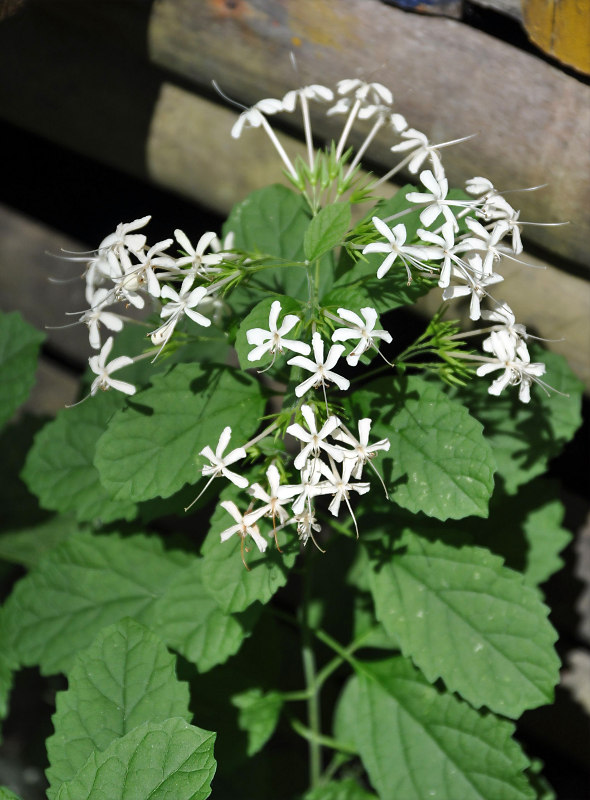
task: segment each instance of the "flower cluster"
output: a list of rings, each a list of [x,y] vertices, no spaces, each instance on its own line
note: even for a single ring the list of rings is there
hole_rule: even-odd
[[[499,271],[502,258],[517,259],[522,250],[520,214],[488,180],[477,176],[467,181],[462,198],[450,195],[441,152],[464,139],[432,144],[424,133],[411,127],[394,108],[393,94],[382,84],[350,79],[339,81],[335,92],[316,83],[287,93],[282,99],[267,98],[242,111],[231,132],[236,139],[248,128],[264,129],[281,158],[288,179],[306,201],[311,221],[328,205],[367,202],[381,184],[403,169],[419,177],[420,190],[407,192],[405,209],[393,216],[370,214],[336,244],[353,264],[376,255],[374,274],[363,273],[352,282],[364,299],[363,282],[376,290],[401,274],[407,283],[435,276],[444,301],[468,298],[471,321],[485,320],[487,326],[463,335],[482,335],[482,355],[468,352],[453,342],[445,357],[448,363],[475,362],[477,377],[500,371],[488,390],[493,396],[517,384],[521,402],[529,403],[533,382],[550,389],[541,379],[546,366],[531,362],[527,342],[530,336],[507,304],[492,297],[493,287],[503,279]],[[221,533],[222,542],[236,534],[240,535],[244,562],[244,543],[250,536],[262,553],[268,544],[259,527],[264,518],[272,519],[272,535],[293,524],[303,544],[321,530],[315,508],[316,497],[330,496],[328,511],[336,517],[344,503],[359,534],[350,502],[351,493],[366,494],[371,486],[361,475],[378,451],[389,450],[388,438],[369,444],[371,418],[358,420],[358,435],[334,398],[350,389],[351,381],[344,373],[380,353],[387,367],[393,366],[379,350],[394,339],[390,333],[380,327],[377,305],[353,299],[340,307],[323,303],[319,289],[320,263],[302,259],[281,265],[306,270],[309,296],[296,298],[299,312],[283,314],[281,299],[271,303],[267,327],[239,326],[250,350],[239,356],[261,372],[275,368],[294,400],[263,433],[227,454],[232,428],[224,428],[214,451],[209,445],[199,453],[209,462],[201,471],[209,483],[221,476],[250,493],[250,502],[243,514],[232,500],[221,503],[235,523]],[[236,247],[232,233],[222,245],[214,232],[206,232],[194,246],[181,229],[174,232],[178,253],[173,255],[173,238],[148,246],[143,230],[149,216],[121,224],[90,254],[73,254],[71,260],[85,262],[86,297],[90,307],[77,320],[88,327],[91,348],[101,351],[88,360],[96,376],[89,394],[112,388],[133,395],[135,386],[112,377],[113,373],[146,356],[158,357],[184,318],[200,328],[221,324],[223,313],[231,314],[231,294],[244,281],[255,280],[264,269],[276,267],[278,258]],[[152,348],[134,357],[120,356],[109,362],[114,337],[101,344],[102,327],[117,334],[126,322],[125,308],[143,309],[147,302],[159,312],[159,324],[149,332]],[[229,468],[249,455],[261,455],[254,447],[263,437],[280,434],[300,448],[291,460],[274,457],[264,462],[266,487]],[[268,120],[277,114],[293,112],[301,109],[308,161],[290,158]],[[381,129],[395,138],[390,151],[400,158],[383,177],[362,182],[360,161]],[[342,131],[328,151],[315,151],[310,120],[309,102],[327,103],[329,116],[345,115]],[[370,127],[354,156],[349,142],[355,123]],[[405,224],[400,217],[413,212],[421,226]],[[231,343],[238,320],[227,328]]]
[[[331,414],[319,429],[316,414],[311,406],[303,404],[299,410],[307,428],[296,422],[287,428],[287,433],[299,442],[300,450],[293,463],[300,479],[295,483],[281,483],[280,471],[272,462],[266,470],[268,491],[257,482],[249,486],[248,493],[253,498],[243,514],[232,500],[220,503],[236,522],[220,534],[222,542],[237,534],[241,537],[242,558],[247,567],[244,555],[245,540],[250,535],[260,552],[266,551],[267,542],[261,534],[258,523],[264,517],[272,520],[271,536],[289,525],[295,525],[300,539],[305,545],[310,538],[315,542],[314,534],[320,531],[321,527],[316,518],[314,501],[317,496],[332,496],[327,510],[334,516],[338,516],[341,504],[345,504],[352,518],[358,537],[358,527],[350,502],[351,491],[361,495],[369,491],[370,483],[361,481],[364,466],[368,463],[375,469],[371,461],[380,450],[389,451],[389,440],[385,439],[369,444],[371,418],[361,419],[358,424],[358,438],[353,435],[337,416]],[[240,488],[248,487],[248,479],[227,467],[247,456],[247,450],[253,443],[235,449],[223,456],[231,436],[231,428],[227,427],[222,431],[215,453],[208,445],[199,453],[211,463],[202,468],[202,476],[213,478],[223,476]],[[255,500],[261,501],[262,505],[256,506]]]

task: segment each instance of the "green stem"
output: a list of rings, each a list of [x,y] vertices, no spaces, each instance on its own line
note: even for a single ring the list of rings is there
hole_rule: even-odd
[[[290,724],[294,730],[311,744],[316,743],[319,745],[324,745],[334,750],[355,755],[357,751],[354,747],[346,743],[325,735],[318,734],[313,730],[308,728],[296,718],[290,718]],[[318,780],[315,786],[319,785],[319,775]]]
[[[309,695],[307,699],[307,711],[309,726],[311,734],[308,738],[309,752],[310,789],[317,787],[321,778],[322,764],[321,719],[319,696],[317,685],[315,657],[312,644],[312,633],[309,623],[309,610],[311,595],[311,562],[304,571],[304,587],[302,613],[302,657],[305,682]]]

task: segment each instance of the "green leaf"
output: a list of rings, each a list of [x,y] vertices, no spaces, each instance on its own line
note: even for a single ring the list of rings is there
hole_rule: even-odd
[[[20,800],[22,799],[6,787],[0,787],[0,800]]]
[[[272,538],[266,552],[260,553],[253,541],[244,543],[249,552],[244,554],[248,568],[244,566],[241,556],[241,538],[237,534],[224,542],[220,542],[220,533],[235,523],[226,510],[218,505],[211,519],[211,526],[202,547],[203,565],[201,574],[204,588],[225,613],[234,613],[244,611],[254,602],[266,603],[280,587],[286,584],[289,570],[293,566],[299,547],[284,531],[279,531],[277,537],[282,553],[277,550]],[[240,501],[233,486],[228,486],[221,495],[220,499],[234,499],[240,508]],[[261,520],[261,532],[264,536],[272,530],[265,531]]]
[[[377,796],[360,787],[356,781],[352,779],[346,779],[341,781],[334,781],[324,784],[313,790],[305,794],[303,800],[378,800]]]
[[[115,534],[95,536],[82,531],[45,555],[34,569],[16,585],[5,605],[8,643],[24,666],[39,665],[44,675],[69,670],[76,652],[88,646],[102,628],[127,616],[149,625],[154,604],[190,561],[190,557],[181,552],[165,551],[159,539],[138,535],[122,539]]]
[[[78,406],[64,409],[58,413],[56,419],[45,426],[37,435],[21,475],[30,490],[37,495],[42,507],[65,514],[72,512],[79,521],[99,521],[104,524],[116,519],[132,519],[137,508],[130,498],[124,498],[125,502],[116,501],[100,482],[98,473],[93,463],[97,441],[104,431],[110,419],[123,402],[123,398],[114,392],[101,393]]]
[[[553,701],[553,688],[559,679],[559,660],[553,648],[557,635],[547,618],[548,609],[541,601],[538,591],[526,583],[522,575],[504,566],[500,558],[479,547],[455,547],[439,541],[431,541],[406,529],[393,547],[386,548],[373,544],[370,579],[378,619],[400,644],[403,655],[410,656],[431,683],[441,677],[449,689],[457,692],[475,707],[485,706],[508,717],[518,717],[523,711]]]
[[[13,679],[13,670],[18,667],[18,663],[8,639],[8,631],[6,621],[6,616],[5,607],[0,607],[0,720],[4,719],[8,712],[8,701],[12,687]]]
[[[154,376],[152,387],[135,395],[129,407],[116,415],[98,443],[95,462],[104,486],[116,499],[142,501],[158,496],[165,498],[180,490],[185,483],[194,483],[202,476],[197,454],[207,445],[215,449],[221,431],[228,425],[232,428],[231,448],[243,445],[258,426],[264,407],[259,384],[250,376],[228,367],[191,364],[181,364],[172,368],[167,374]]]
[[[497,463],[498,472],[504,479],[506,492],[513,495],[519,486],[546,471],[548,461],[561,451],[566,442],[570,440],[581,423],[581,398],[583,386],[574,375],[563,357],[531,346],[531,361],[544,361],[547,365],[546,382],[559,391],[570,396],[566,397],[553,393],[548,397],[540,387],[533,387],[530,404],[523,404],[518,399],[518,393],[508,387],[499,397],[491,397],[487,391],[489,384],[486,380],[477,379],[458,391],[458,395],[468,406],[472,414],[483,423]]]
[[[79,531],[78,525],[71,517],[63,516],[55,516],[36,526],[0,533],[0,559],[20,564],[29,568],[35,566],[41,557],[47,552]]]
[[[0,312],[0,426],[4,425],[13,415],[18,408],[27,398],[34,384],[39,348],[45,336],[23,320],[18,312],[6,313]]]
[[[175,659],[156,635],[131,619],[127,618],[101,631],[89,649],[78,655],[68,677],[69,689],[56,695],[56,711],[52,719],[55,732],[47,741],[47,753],[50,766],[46,772],[50,785],[48,796],[51,800],[57,793],[61,784],[75,777],[94,751],[103,751],[115,740],[122,737],[145,722],[163,722],[171,717],[180,717],[190,722],[188,684],[179,682],[176,677]]]
[[[394,382],[390,379],[381,379],[354,393],[351,398],[352,418],[371,417],[374,421],[372,435],[376,439],[389,438],[391,447],[381,460],[392,499],[401,506],[415,513],[419,511],[442,520],[460,518],[472,515],[484,517],[488,515],[488,502],[493,489],[494,460],[491,448],[483,435],[482,425],[470,415],[465,407],[449,398],[438,386],[413,376],[404,381]]]
[[[181,573],[155,605],[153,627],[169,645],[198,667],[199,672],[203,673],[224,662],[239,650],[245,638],[249,636],[260,614],[261,606],[256,604],[240,615],[225,614],[203,586],[202,575],[203,559],[198,559]]]
[[[216,766],[213,753],[215,734],[188,724],[183,719],[173,718],[162,722],[149,722],[137,727],[122,738],[115,739],[107,749],[101,752],[94,751],[75,778],[62,785],[57,795],[57,800],[100,800],[120,798],[127,800],[170,800],[205,800],[210,794],[210,785],[214,775]]]
[[[562,527],[565,510],[559,498],[560,490],[558,482],[539,478],[520,488],[517,495],[508,495],[500,491],[495,493],[490,506],[490,518],[478,526],[476,531],[469,530],[474,543],[485,546],[503,558],[510,567],[522,572],[529,583],[537,585],[545,581],[564,565],[559,554],[573,538],[571,532]]]
[[[317,259],[325,253],[342,244],[350,226],[351,218],[351,212],[349,203],[340,202],[323,207],[310,222],[304,236],[304,250],[306,258],[311,261]]]
[[[451,695],[441,693],[401,656],[381,662],[356,663],[357,674],[346,687],[338,705],[346,710],[345,717],[354,718],[355,724],[336,734],[342,739],[345,734],[358,748],[372,784],[381,798],[402,798],[406,800],[422,800],[431,796],[448,800],[530,800],[535,796],[522,773],[528,765],[526,757],[512,738],[514,726],[489,714],[481,714]]]
[[[283,702],[281,692],[271,691],[264,694],[260,688],[253,688],[232,696],[231,701],[233,705],[239,709],[238,722],[240,729],[246,731],[248,738],[247,755],[251,756],[260,751],[272,735],[278,722]]]
[[[256,362],[248,361],[248,355],[255,346],[248,343],[247,338],[247,331],[253,328],[260,328],[269,331],[269,315],[272,304],[278,300],[281,304],[281,310],[278,323],[279,327],[286,314],[294,314],[302,319],[303,311],[300,303],[290,297],[282,296],[272,296],[266,298],[258,303],[240,324],[236,337],[235,346],[240,364],[243,369],[251,369],[256,365],[265,364],[271,361],[273,356],[268,353]],[[296,325],[288,334],[287,338],[298,339],[300,325]]]

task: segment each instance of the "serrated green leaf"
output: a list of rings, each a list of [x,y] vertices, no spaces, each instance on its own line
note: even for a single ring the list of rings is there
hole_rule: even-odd
[[[246,731],[248,736],[248,742],[247,755],[251,756],[260,751],[272,735],[278,722],[283,702],[282,696],[279,692],[273,691],[264,693],[261,689],[253,688],[232,696],[231,701],[233,705],[239,709],[238,722],[240,729]]]
[[[38,525],[17,530],[9,530],[0,534],[0,559],[19,564],[30,568],[34,566],[44,554],[79,531],[78,525],[72,517],[64,516],[55,516]]]
[[[356,663],[357,674],[346,687],[339,703],[345,719],[354,718],[355,724],[340,731],[337,716],[336,735],[341,739],[346,735],[358,749],[372,784],[381,798],[402,798],[406,800],[422,800],[433,797],[449,800],[532,800],[534,794],[522,773],[529,763],[512,737],[514,726],[489,714],[479,713],[450,694],[443,694],[427,683],[423,676],[404,658],[396,657],[382,662]]]
[[[244,567],[241,556],[241,539],[237,534],[224,542],[220,542],[220,533],[235,523],[226,510],[218,505],[212,517],[209,531],[202,547],[203,565],[201,574],[204,588],[225,613],[243,612],[254,602],[266,603],[281,586],[285,585],[289,571],[293,565],[299,549],[292,536],[288,537],[285,531],[279,531],[277,537],[282,553],[278,551],[272,538],[266,552],[260,553],[253,541],[244,543],[249,552],[244,553],[248,569]],[[233,499],[240,508],[240,498],[232,484],[222,492],[220,499]],[[264,527],[266,521],[260,520],[260,527],[263,537],[272,532],[271,526]]]
[[[94,751],[104,751],[116,739],[122,737],[145,722],[163,722],[172,717],[180,717],[190,722],[188,684],[179,682],[176,676],[175,659],[156,635],[131,619],[127,618],[101,631],[91,647],[78,655],[68,677],[68,689],[56,695],[56,711],[52,719],[55,732],[47,741],[47,754],[50,765],[46,772],[50,785],[47,793],[50,800],[55,797],[61,785],[75,777]]]
[[[100,482],[98,473],[93,463],[97,441],[104,432],[109,421],[123,402],[122,396],[114,392],[101,393],[78,406],[64,409],[37,434],[21,475],[28,487],[38,497],[42,507],[65,514],[72,512],[78,521],[99,521],[104,524],[117,519],[132,519],[136,512],[136,505],[127,498],[122,502],[113,498]]]
[[[341,781],[331,781],[305,794],[303,800],[378,800],[377,796],[360,787],[356,781],[352,779],[346,779]]]
[[[34,384],[39,348],[45,336],[23,320],[18,312],[6,313],[0,312],[0,426],[4,425],[13,415],[18,408],[27,398]]]
[[[172,718],[164,722],[146,723],[136,728],[123,737],[114,740],[108,748],[101,752],[94,751],[76,777],[61,786],[56,800],[100,800],[120,798],[127,800],[171,800],[205,800],[210,794],[210,786],[216,767],[213,751],[215,734],[195,727],[178,718]]]
[[[165,498],[180,490],[185,483],[195,483],[201,476],[198,454],[207,444],[214,449],[222,430],[229,425],[232,429],[232,448],[244,444],[258,425],[264,406],[259,384],[252,377],[229,367],[192,364],[179,364],[164,375],[154,376],[152,387],[135,395],[129,407],[116,415],[98,443],[95,462],[104,486],[116,499],[142,501],[159,496]]]
[[[199,559],[181,573],[155,605],[153,627],[169,645],[198,667],[199,672],[203,673],[224,662],[238,651],[245,638],[249,636],[260,614],[261,608],[257,603],[239,615],[225,614],[203,586],[202,575],[203,560]]]
[[[115,534],[95,536],[85,532],[81,532],[45,555],[31,572],[16,585],[5,605],[7,639],[21,663],[26,666],[39,665],[43,674],[69,670],[76,653],[89,645],[102,628],[127,616],[149,624],[154,603],[190,561],[189,555],[176,551],[165,551],[160,540],[139,535],[122,539]]]
[[[350,226],[351,218],[351,212],[349,203],[339,202],[324,207],[310,221],[304,236],[304,250],[306,258],[311,261],[317,259],[325,253],[342,244]]]
[[[494,460],[491,448],[483,435],[482,425],[459,403],[451,400],[438,386],[413,375],[403,382],[381,379],[354,393],[351,398],[352,418],[370,417],[374,420],[372,434],[376,439],[389,438],[391,447],[382,457],[383,468],[392,499],[401,506],[413,512],[421,512],[442,520],[460,518],[472,515],[485,517],[488,513],[488,502],[493,489]]]
[[[553,393],[547,396],[540,387],[533,387],[530,404],[523,404],[518,399],[518,393],[507,388],[499,397],[490,396],[487,391],[489,384],[486,380],[477,379],[458,391],[458,395],[468,406],[472,414],[483,423],[497,463],[498,472],[504,480],[506,493],[512,494],[524,483],[545,472],[548,461],[561,451],[566,442],[570,440],[581,423],[581,398],[583,386],[574,375],[563,357],[536,347],[531,347],[531,360],[546,362],[547,372],[543,379],[558,391],[570,396],[563,396]]]
[[[269,331],[269,315],[272,304],[278,300],[281,304],[281,310],[278,323],[279,328],[286,314],[293,314],[302,319],[303,313],[301,304],[292,298],[281,295],[268,297],[258,303],[240,324],[236,337],[235,346],[240,364],[243,369],[251,369],[255,366],[268,363],[274,357],[268,353],[256,362],[248,361],[248,355],[255,346],[248,343],[247,338],[247,331],[254,328],[259,328]],[[297,339],[301,325],[297,325],[287,334],[286,338]],[[294,355],[290,351],[289,355]]]
[[[394,546],[387,550],[373,544],[370,579],[377,617],[399,642],[404,655],[409,656],[432,683],[441,676],[449,690],[457,692],[475,707],[486,706],[497,713],[516,718],[525,710],[551,702],[554,688],[559,678],[559,661],[553,646],[558,636],[547,619],[548,609],[542,602],[537,591],[526,583],[522,575],[504,566],[500,558],[479,547],[456,547],[437,541],[431,541],[406,529]]]

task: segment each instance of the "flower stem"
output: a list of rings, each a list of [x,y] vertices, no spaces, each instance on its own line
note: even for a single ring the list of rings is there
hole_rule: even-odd
[[[305,683],[309,693],[307,700],[307,711],[310,736],[308,736],[309,756],[310,789],[318,786],[320,781],[322,768],[321,717],[318,686],[317,686],[315,656],[312,644],[312,632],[309,625],[309,609],[311,597],[311,565],[309,561],[304,571],[303,584],[303,598],[301,626],[302,638],[302,658]]]

